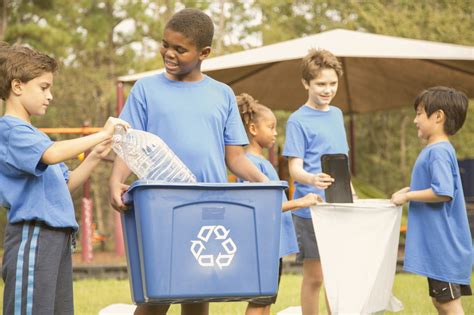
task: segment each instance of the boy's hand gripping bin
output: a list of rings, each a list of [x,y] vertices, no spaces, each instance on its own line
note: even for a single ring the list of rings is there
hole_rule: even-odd
[[[133,204],[133,208],[122,214],[130,281],[133,301],[138,304],[201,302],[208,301],[240,301],[259,296],[270,296],[276,294],[278,285],[279,249],[282,192],[287,186],[286,182],[248,183],[222,183],[208,184],[168,183],[139,180],[132,185],[125,196],[126,202]]]

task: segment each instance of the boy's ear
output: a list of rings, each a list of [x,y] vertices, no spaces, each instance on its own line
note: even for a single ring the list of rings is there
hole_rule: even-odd
[[[435,115],[436,119],[436,122],[440,123],[444,123],[446,117],[444,111],[440,109],[441,110],[437,110],[435,114],[436,116]]]
[[[22,90],[22,84],[20,80],[16,79],[15,79],[11,81],[11,89],[12,93],[13,93],[18,96],[19,95],[21,94]]]
[[[309,84],[305,79],[301,79],[301,81],[305,89],[308,90],[309,88]]]
[[[201,61],[205,59],[210,55],[211,51],[212,50],[210,46],[207,46],[202,49],[201,50],[199,58]]]

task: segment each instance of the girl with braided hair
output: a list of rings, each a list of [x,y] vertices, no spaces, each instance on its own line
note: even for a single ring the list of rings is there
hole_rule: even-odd
[[[278,174],[271,163],[263,156],[263,148],[271,148],[275,143],[277,134],[276,127],[277,121],[275,116],[269,108],[259,103],[246,93],[237,96],[237,102],[240,114],[246,130],[249,140],[249,144],[246,148],[246,155],[257,167],[263,173],[271,180],[279,180]],[[287,201],[284,193],[283,195],[284,201],[282,205],[282,210],[280,236],[280,258],[279,281],[281,277],[282,265],[282,261],[281,257],[298,252],[298,246],[290,210],[295,210],[315,205],[322,202],[322,198],[318,195],[311,193],[303,197],[295,200]],[[258,298],[252,299],[249,303],[246,311],[246,315],[270,315],[270,306],[276,302],[277,295],[270,297]]]

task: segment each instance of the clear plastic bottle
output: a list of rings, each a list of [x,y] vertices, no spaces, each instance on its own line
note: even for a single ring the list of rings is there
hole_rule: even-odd
[[[179,182],[196,183],[196,177],[174,153],[162,139],[154,134],[139,130],[131,129],[126,130],[121,126],[117,126],[112,139],[112,149],[124,160],[127,165],[140,179],[155,180],[167,182]]]

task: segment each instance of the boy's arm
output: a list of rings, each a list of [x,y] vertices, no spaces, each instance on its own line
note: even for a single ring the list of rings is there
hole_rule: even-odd
[[[49,165],[56,164],[74,158],[81,153],[86,151],[95,145],[111,138],[111,136],[101,131],[98,133],[83,137],[69,140],[59,141],[54,142],[43,154],[41,161],[42,162]]]
[[[94,134],[74,139],[54,142],[42,155],[41,162],[50,165],[59,163],[74,158],[79,154],[86,151],[100,143],[111,138],[114,132],[115,126],[121,125],[128,129],[129,123],[117,118],[109,117],[102,130]]]
[[[413,191],[409,191],[409,187],[407,187],[393,194],[391,200],[394,204],[401,205],[407,202],[412,201],[429,203],[440,202],[447,202],[451,200],[451,197],[447,196],[437,195],[434,192],[431,188],[423,190]]]
[[[229,169],[233,174],[242,179],[253,182],[263,182],[268,181],[268,178],[248,159],[242,146],[232,145],[225,145],[225,158],[226,164]]]
[[[70,172],[68,184],[68,188],[71,193],[75,191],[79,187],[88,179],[91,174],[93,170],[101,160],[107,156],[111,149],[111,141],[110,139],[103,142],[98,145],[88,154],[86,158],[77,168]]]
[[[109,180],[110,199],[112,207],[116,210],[121,211],[127,210],[128,207],[123,203],[122,198],[123,193],[127,190],[129,186],[124,184],[126,180],[131,173],[130,169],[120,157],[116,156],[113,167],[111,176]]]
[[[290,176],[296,181],[303,184],[314,186],[321,189],[325,189],[329,187],[335,180],[327,174],[323,173],[313,174],[306,172],[303,167],[303,159],[295,157],[289,157],[289,168]]]
[[[318,195],[313,193],[310,193],[300,198],[287,201],[282,203],[282,210],[283,212],[295,210],[303,208],[306,208],[323,202],[322,198]]]

